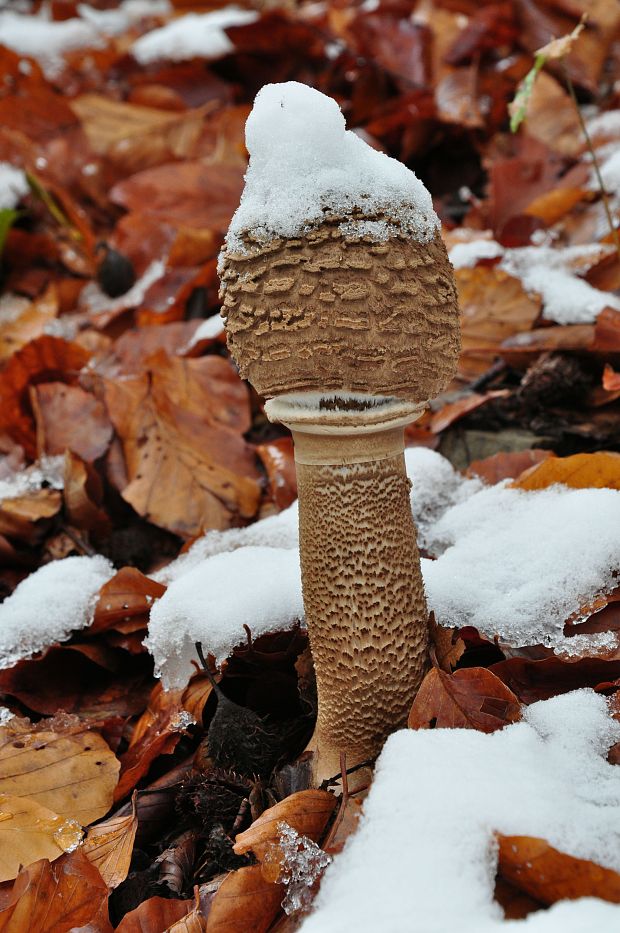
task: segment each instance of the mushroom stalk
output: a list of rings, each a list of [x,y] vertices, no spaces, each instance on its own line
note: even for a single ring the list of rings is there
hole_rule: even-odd
[[[317,783],[339,771],[339,754],[345,751],[348,768],[377,755],[387,735],[403,725],[427,664],[427,613],[404,459],[404,425],[420,416],[421,408],[392,399],[338,400],[346,409],[324,407],[335,402],[309,393],[291,404],[284,396],[266,403],[269,418],[284,422],[293,432],[299,496],[300,553],[305,611],[318,686],[318,719],[312,746],[315,756],[313,767]]]

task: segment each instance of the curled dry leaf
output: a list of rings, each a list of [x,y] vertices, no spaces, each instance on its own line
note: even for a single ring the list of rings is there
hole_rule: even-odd
[[[142,902],[137,908],[126,914],[116,929],[116,933],[161,933],[168,930],[178,921],[192,911],[193,903],[192,899],[169,899],[161,897],[152,897]]]
[[[110,520],[102,505],[104,495],[103,486],[100,475],[93,466],[81,459],[78,455],[67,450],[65,454],[63,496],[66,514],[70,524],[75,528],[92,532],[101,535],[110,529]]]
[[[28,305],[13,320],[3,321],[0,336],[0,363],[5,362],[15,352],[32,340],[43,335],[46,324],[55,319],[58,313],[58,299],[57,292],[54,286],[50,286],[42,296]]]
[[[524,471],[512,485],[515,488],[526,490],[544,489],[556,483],[560,483],[573,488],[603,488],[620,489],[620,453],[602,452],[579,454],[562,458],[556,457],[550,458]]]
[[[134,794],[132,801],[132,812],[126,816],[114,816],[90,829],[82,847],[89,860],[98,870],[108,888],[115,888],[128,876],[138,823]]]
[[[38,382],[61,378],[66,382],[75,383],[79,372],[89,359],[89,353],[77,344],[55,337],[43,336],[33,340],[13,355],[0,375],[0,431],[4,431],[25,449],[26,453],[33,459],[36,455],[36,436],[34,422],[29,411],[28,387],[34,380]]]
[[[554,848],[544,839],[522,836],[498,836],[498,874],[512,885],[545,905],[551,905],[560,900],[584,897],[596,897],[615,903],[620,903],[620,874],[590,861],[574,857]]]
[[[535,660],[523,657],[515,657],[493,664],[489,669],[507,685],[522,702],[528,704],[585,687],[595,688],[600,684],[613,682],[620,677],[620,661],[595,658],[579,658],[563,659],[552,657]]]
[[[430,428],[433,433],[441,433],[461,418],[483,406],[494,399],[505,397],[511,393],[505,390],[496,390],[484,394],[472,392],[453,402],[448,403],[432,414],[430,421]]]
[[[279,910],[284,893],[284,888],[280,884],[267,882],[263,877],[260,865],[242,868],[230,873],[219,888],[211,904],[207,920],[207,933],[239,933],[248,929],[255,933],[265,933],[270,927]]]
[[[103,404],[92,395],[78,386],[67,385],[61,382],[39,383],[30,389],[30,398],[35,418],[38,455],[57,455],[69,450],[88,462],[96,460],[105,453],[112,439],[113,429]]]
[[[489,733],[521,719],[520,701],[501,680],[485,668],[464,668],[450,675],[436,668],[427,674],[413,703],[408,720],[409,728],[470,728]]]
[[[445,627],[435,621],[434,613],[430,613],[429,622],[429,633],[431,641],[431,655],[434,665],[447,673],[451,673],[465,650],[465,642],[457,636],[458,629]]]
[[[105,380],[105,399],[112,421],[122,441],[129,482],[121,494],[143,517],[183,537],[198,536],[205,528],[229,528],[239,517],[248,518],[255,514],[259,498],[258,475],[252,450],[240,435],[249,416],[247,390],[224,360],[214,357],[191,360],[159,356],[152,374],[115,381]]]
[[[305,790],[291,795],[267,810],[245,831],[237,835],[233,851],[239,855],[252,851],[259,861],[263,859],[270,844],[278,841],[279,837],[278,823],[285,822],[301,835],[307,836],[315,842],[319,842],[329,819],[337,803],[336,797],[327,791],[317,790]]]
[[[104,908],[108,893],[106,884],[82,851],[79,849],[52,864],[46,859],[41,859],[23,869],[16,879],[11,891],[3,891],[0,897],[0,930],[9,933],[28,931],[39,933],[63,933],[83,927],[96,918]],[[96,927],[104,933],[112,928],[108,925]]]
[[[9,499],[0,500],[0,534],[26,544],[35,544],[45,532],[51,519],[59,513],[62,505],[62,496],[59,491],[47,488],[39,490]]]
[[[80,734],[67,734],[51,731],[26,731],[10,723],[0,729],[0,794],[16,795],[29,798],[64,818],[78,821],[82,825],[87,825],[105,815],[111,806],[113,793],[118,778],[119,762],[98,733],[84,731]]]
[[[161,597],[166,590],[165,586],[147,577],[134,567],[123,567],[101,588],[89,633],[92,634],[112,628],[117,628],[124,632],[128,632],[128,625],[133,630],[146,627],[149,611],[155,600]]]
[[[297,481],[294,458],[292,437],[283,437],[257,446],[256,451],[262,462],[266,472],[269,485],[269,496],[279,510],[286,508],[292,503],[297,496]]]

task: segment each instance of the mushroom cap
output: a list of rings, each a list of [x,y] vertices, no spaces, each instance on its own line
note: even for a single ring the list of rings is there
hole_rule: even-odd
[[[246,252],[224,250],[221,256],[221,292],[228,344],[242,374],[264,398],[306,391],[356,393],[396,397],[417,403],[426,402],[444,389],[456,371],[460,345],[458,303],[452,267],[439,234],[425,243],[401,234],[389,237],[384,243],[342,232],[343,218],[333,216],[299,238],[275,238],[264,243],[245,237]],[[383,224],[388,218],[374,218]]]

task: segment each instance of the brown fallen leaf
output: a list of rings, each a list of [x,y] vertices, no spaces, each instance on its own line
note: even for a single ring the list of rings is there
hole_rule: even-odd
[[[457,629],[449,628],[437,623],[432,611],[429,618],[429,632],[431,643],[431,658],[434,665],[447,673],[451,673],[465,650],[465,643],[457,634]]]
[[[484,394],[472,392],[455,401],[444,405],[431,415],[430,428],[433,433],[441,433],[461,418],[485,405],[494,399],[506,397],[510,393],[505,390],[495,390]]]
[[[64,819],[47,807],[41,805],[27,796],[14,796],[3,793],[0,797],[0,882],[16,878],[22,866],[27,865],[40,859],[54,860],[73,847],[78,845],[82,837],[82,829],[77,821]]]
[[[207,933],[240,933],[249,929],[254,933],[266,933],[279,911],[284,892],[282,885],[266,881],[263,877],[260,865],[242,868],[230,873],[219,888],[211,904],[207,920]]]
[[[214,357],[191,360],[158,356],[156,366],[150,374],[114,381],[105,379],[105,401],[116,430],[122,441],[129,483],[122,491],[123,498],[143,517],[185,538],[193,537],[210,528],[224,529],[255,514],[259,499],[258,475],[252,450],[241,437],[240,429],[249,417],[247,390],[224,360]]]
[[[426,676],[413,703],[408,720],[408,727],[416,729],[429,728],[471,728],[489,733],[521,719],[520,701],[501,680],[485,668],[463,668],[450,675],[434,667]]]
[[[558,482],[572,488],[603,488],[620,489],[620,453],[600,451],[595,453],[577,454],[567,457],[552,457],[527,469],[511,484],[514,488],[526,490],[544,489]]]
[[[555,455],[552,451],[536,448],[508,453],[501,452],[490,456],[482,460],[474,460],[469,465],[466,472],[467,477],[478,477],[488,484],[493,485],[505,479],[515,479],[531,467]]]
[[[263,858],[270,845],[279,839],[278,823],[286,822],[301,835],[307,836],[316,842],[320,840],[329,819],[337,803],[336,797],[327,791],[315,790],[305,790],[291,795],[265,811],[261,815],[248,829],[237,835],[233,851],[239,855],[252,851],[260,862]]]
[[[79,734],[65,734],[53,731],[28,731],[28,726],[16,725],[13,720],[0,729],[0,793],[26,797],[48,808],[64,819],[77,821],[85,826],[105,815],[111,806],[113,793],[118,778],[119,762],[98,733],[86,731]]]
[[[112,439],[113,429],[103,404],[90,393],[77,386],[66,385],[61,382],[44,382],[30,388],[30,398],[35,419],[38,456],[63,454],[68,449],[87,462],[93,462],[105,453]]]
[[[545,839],[523,836],[505,836],[498,834],[498,874],[514,886],[545,905],[551,905],[561,900],[585,897],[596,897],[615,903],[620,903],[620,874],[591,861],[574,857],[555,849]]]
[[[55,319],[58,314],[58,297],[56,289],[52,284],[42,296],[36,299],[25,307],[14,319],[2,322],[2,328],[0,334],[0,363],[5,362],[15,352],[32,340],[44,334],[46,324]]]
[[[141,778],[146,775],[153,761],[161,755],[170,754],[175,748],[188,725],[187,715],[183,709],[181,702],[181,691],[164,692],[159,681],[152,691],[148,707],[136,723],[128,749],[121,757],[121,775],[114,794],[114,801],[120,800],[132,790]]]
[[[71,930],[84,927],[97,917],[104,906],[108,895],[107,888],[97,869],[90,863],[84,853],[79,849],[52,864],[46,859],[38,860],[21,871],[10,891],[3,891],[0,897],[0,931],[11,933],[30,931],[38,933],[67,933]],[[96,927],[104,933],[112,929],[108,923],[106,927]]]
[[[34,422],[29,410],[28,387],[32,381],[48,381],[61,378],[66,382],[75,384],[80,370],[89,359],[89,354],[77,344],[53,336],[43,336],[31,341],[13,355],[0,375],[0,431],[4,431],[23,447],[30,458],[36,457],[36,438]]]
[[[50,521],[59,513],[62,506],[62,494],[57,490],[46,488],[9,499],[1,499],[0,504],[0,534],[16,541],[28,544],[36,544],[49,528]]]
[[[573,157],[579,154],[582,146],[582,136],[579,121],[568,94],[556,80],[544,70],[538,74],[528,101],[524,123],[529,135],[543,143],[555,152],[568,157]]]
[[[269,496],[279,511],[288,507],[297,496],[297,480],[295,468],[292,437],[283,437],[257,446],[256,451],[262,462],[266,472],[269,485]]]
[[[144,901],[136,908],[127,913],[117,927],[115,933],[163,933],[192,911],[194,902],[190,899],[171,899],[160,897],[151,897]]]
[[[123,567],[101,588],[94,612],[93,622],[89,629],[89,634],[94,634],[121,625],[121,630],[126,631],[126,623],[134,623],[140,628],[146,628],[150,608],[157,599],[161,597],[166,590],[165,586],[147,577],[134,567]]]
[[[63,498],[67,517],[71,526],[77,529],[92,532],[98,535],[103,535],[110,530],[111,522],[102,505],[104,497],[103,483],[99,474],[93,466],[68,449],[65,453]]]
[[[462,373],[468,376],[475,376],[485,371],[499,352],[500,345],[508,338],[531,329],[539,314],[541,306],[540,300],[527,294],[518,280],[497,267],[479,266],[472,269],[457,269],[455,273],[461,312],[462,342],[462,356],[459,366]]]
[[[90,828],[82,846],[82,850],[97,869],[108,887],[115,888],[126,878],[129,872],[138,822],[134,793],[132,800],[132,812],[126,816],[114,816]]]
[[[563,659],[551,657],[536,660],[523,657],[515,657],[492,664],[489,670],[502,680],[522,702],[528,704],[581,688],[586,687],[596,688],[599,684],[613,682],[620,677],[620,661],[616,660],[609,661],[596,658],[583,658]]]

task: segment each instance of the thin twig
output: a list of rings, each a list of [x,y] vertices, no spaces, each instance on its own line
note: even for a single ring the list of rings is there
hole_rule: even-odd
[[[349,799],[348,777],[346,767],[346,752],[340,752],[340,762],[342,786],[342,794],[338,813],[327,837],[322,847],[325,850],[331,845],[342,822]]]

